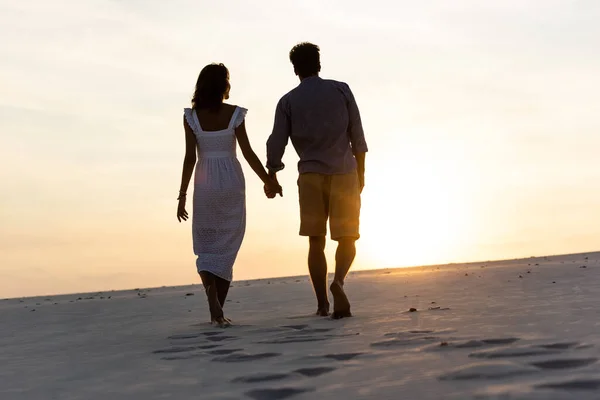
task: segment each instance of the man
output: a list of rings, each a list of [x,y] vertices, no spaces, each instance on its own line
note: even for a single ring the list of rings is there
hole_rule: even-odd
[[[343,288],[345,278],[356,255],[355,242],[359,237],[360,195],[364,186],[365,156],[367,149],[358,108],[351,90],[346,83],[320,78],[320,48],[312,43],[300,43],[290,50],[289,58],[300,81],[299,85],[281,98],[277,105],[273,130],[267,142],[267,167],[271,176],[276,179],[276,173],[284,168],[282,159],[289,137],[300,159],[298,164],[299,174],[298,184],[301,222],[299,235],[309,237],[308,266],[318,304],[317,315],[329,316],[330,305],[327,293],[327,264],[324,252],[327,232],[327,221],[329,221],[331,239],[337,242],[335,277],[330,287],[334,302],[332,318],[338,319],[351,316],[350,305]],[[276,194],[266,194],[271,198]]]

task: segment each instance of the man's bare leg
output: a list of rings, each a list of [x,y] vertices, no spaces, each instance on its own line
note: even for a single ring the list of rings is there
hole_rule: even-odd
[[[347,237],[339,239],[335,257],[336,261],[336,266],[334,279],[330,287],[330,289],[334,298],[334,311],[331,318],[338,319],[352,316],[350,310],[350,303],[343,289],[345,278],[354,260],[356,254],[355,239],[353,238]]]
[[[327,263],[324,251],[325,247],[326,239],[324,236],[311,236],[309,239],[309,249],[308,262],[310,275],[318,304],[317,315],[324,316],[329,315],[329,311],[330,305],[328,300],[327,287]]]

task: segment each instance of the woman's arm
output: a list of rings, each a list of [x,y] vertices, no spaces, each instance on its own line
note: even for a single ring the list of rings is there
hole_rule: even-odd
[[[281,189],[277,182],[272,179],[266,171],[261,162],[253,150],[250,144],[245,127],[245,121],[243,121],[240,126],[235,129],[235,134],[241,150],[244,157],[252,169],[263,182],[267,186],[277,189],[277,192],[281,194]]]
[[[183,121],[185,133],[186,150],[184,159],[180,189],[178,198],[179,202],[177,216],[179,221],[183,220],[187,220],[188,216],[187,212],[185,209],[185,204],[187,191],[197,158],[196,157],[196,141],[195,136],[191,128],[188,124],[184,115],[184,121]]]

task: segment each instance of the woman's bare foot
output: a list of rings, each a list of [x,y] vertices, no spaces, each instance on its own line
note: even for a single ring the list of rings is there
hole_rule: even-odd
[[[316,314],[318,316],[324,316],[322,317],[328,316],[330,315],[329,311],[330,309],[330,305],[328,304],[324,306],[318,306],[318,308]]]
[[[331,291],[334,299],[334,310],[331,316],[334,319],[339,319],[353,316],[350,311],[350,304],[348,299],[343,289],[343,283],[334,280],[330,286]]]
[[[221,317],[217,317],[211,318],[211,323],[218,326],[218,327],[223,328],[230,327],[231,325],[231,321],[223,316],[219,316]]]

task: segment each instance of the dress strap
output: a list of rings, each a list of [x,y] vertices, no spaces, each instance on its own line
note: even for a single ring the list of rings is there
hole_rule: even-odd
[[[228,125],[227,129],[231,129],[233,128],[238,114],[240,109],[237,105],[232,115]]]
[[[201,127],[195,111],[194,109],[189,108],[185,108],[184,110],[184,114],[187,122],[194,132],[202,132],[202,128]]]

